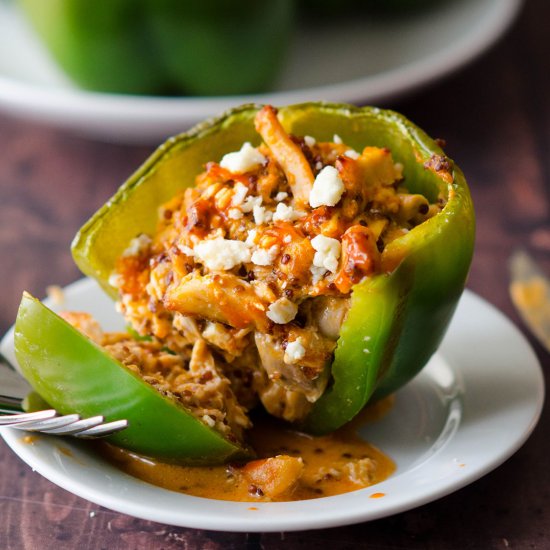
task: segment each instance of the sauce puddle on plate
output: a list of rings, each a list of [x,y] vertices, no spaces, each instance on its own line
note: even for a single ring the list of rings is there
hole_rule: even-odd
[[[311,436],[294,430],[287,425],[270,417],[261,415],[254,419],[254,427],[250,430],[248,440],[259,458],[247,463],[233,463],[217,466],[186,466],[162,463],[104,443],[100,443],[100,452],[107,460],[126,473],[157,486],[191,495],[221,500],[257,502],[266,501],[291,501],[317,498],[349,492],[371,486],[384,480],[395,471],[395,464],[390,458],[358,435],[357,430],[364,424],[381,418],[393,405],[393,398],[387,398],[367,408],[352,422],[334,433],[324,436]]]

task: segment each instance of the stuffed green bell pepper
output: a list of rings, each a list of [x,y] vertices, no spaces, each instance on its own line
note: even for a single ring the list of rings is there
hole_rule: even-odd
[[[462,291],[472,256],[474,237],[474,212],[464,175],[432,139],[402,116],[391,111],[322,103],[308,103],[278,109],[243,106],[167,141],[82,228],[73,243],[73,256],[83,272],[95,278],[118,302],[120,311],[139,334],[151,336],[178,353],[204,340],[247,411],[259,401],[272,414],[299,423],[314,433],[330,432],[353,418],[371,398],[391,393],[415,376],[439,346]]]
[[[274,0],[260,4],[252,0],[184,2],[176,0],[61,0],[18,0],[24,13],[54,58],[73,81],[85,89],[115,93],[213,95],[261,92],[270,86],[284,58],[293,21],[293,0]]]
[[[39,360],[41,306],[26,298],[18,323],[16,343],[23,363],[30,354],[26,373],[40,394],[62,410],[76,409],[80,402],[92,403],[94,413],[113,401],[137,422],[151,411],[150,405],[134,409],[133,392],[169,395],[178,416],[188,415],[195,429],[208,430],[244,453],[251,412],[258,406],[315,434],[329,433],[351,420],[370,401],[395,391],[418,373],[439,345],[462,292],[472,256],[474,237],[474,212],[464,176],[434,141],[400,114],[375,108],[325,103],[309,103],[279,108],[244,105],[165,142],[80,230],[71,247],[76,262],[84,273],[95,278],[116,303],[135,336],[96,336],[95,344],[64,323],[64,330],[72,333],[76,349],[93,347],[94,353],[116,358],[106,360],[110,377],[123,370],[125,379],[111,385],[121,396],[104,393],[91,372],[67,374],[78,360],[61,356],[66,346],[58,346],[51,363]],[[220,461],[228,458],[209,450],[199,437],[191,444],[199,455]],[[121,445],[137,450],[139,438],[128,431]],[[56,380],[75,377],[74,399],[64,395],[72,392]],[[68,317],[73,325],[92,336],[99,333]],[[66,391],[53,398],[55,387],[65,387]],[[165,421],[168,429],[177,422],[174,418]],[[78,394],[79,383],[87,390]],[[185,450],[179,460],[188,460]]]

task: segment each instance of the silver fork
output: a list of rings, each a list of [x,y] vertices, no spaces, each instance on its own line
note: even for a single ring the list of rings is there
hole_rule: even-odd
[[[29,387],[18,374],[13,366],[4,355],[0,353],[0,428],[8,426],[14,428],[32,432],[36,432],[54,435],[69,435],[80,438],[89,439],[104,437],[125,429],[128,425],[128,421],[124,419],[105,423],[102,415],[83,419],[77,414],[59,415],[57,411],[52,409],[28,413],[24,412],[22,406],[23,396],[30,391]]]

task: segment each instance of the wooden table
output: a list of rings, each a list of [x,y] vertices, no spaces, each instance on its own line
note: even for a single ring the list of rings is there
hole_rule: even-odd
[[[316,545],[334,548],[366,547],[376,549],[462,549],[550,548],[550,412],[546,407],[540,423],[527,443],[507,462],[477,482],[435,502],[389,518],[353,526],[320,531],[267,534],[235,534],[178,528],[140,520],[100,508],[55,486],[30,469],[0,441],[0,548],[18,549],[103,548],[209,548],[304,548]],[[448,154],[458,162],[471,185],[478,216],[477,249],[468,286],[520,323],[508,297],[507,258],[516,245],[528,246],[550,274],[550,43],[549,38],[550,4],[545,0],[530,0],[510,33],[482,59],[453,77],[404,101],[383,105],[403,112],[434,137],[446,138]],[[82,222],[113,193],[116,188],[153,149],[148,147],[133,147],[96,142],[2,115],[0,121],[0,255],[1,259],[0,329],[3,333],[14,321],[21,292],[26,289],[42,297],[48,284],[68,284],[80,276],[69,254],[70,240]],[[546,371],[550,368],[550,356],[528,335]]]

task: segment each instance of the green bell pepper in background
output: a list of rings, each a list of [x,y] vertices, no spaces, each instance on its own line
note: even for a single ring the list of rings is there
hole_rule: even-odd
[[[367,145],[390,148],[395,160],[404,164],[405,183],[410,192],[423,194],[432,202],[443,196],[447,203],[441,212],[388,245],[382,257],[386,272],[367,278],[353,288],[351,308],[343,324],[332,368],[332,385],[315,404],[303,427],[314,433],[330,432],[353,418],[373,395],[379,397],[393,392],[415,376],[436,350],[444,334],[462,292],[473,252],[475,225],[473,206],[463,174],[444,154],[438,144],[400,114],[375,108],[323,103],[306,103],[279,108],[279,116],[287,131],[296,135],[311,135],[319,141],[330,141],[335,133],[358,151]],[[116,291],[107,282],[117,259],[133,237],[141,233],[154,234],[157,222],[157,208],[183,188],[194,184],[194,179],[207,161],[220,159],[227,152],[238,150],[245,141],[258,145],[261,139],[254,129],[254,118],[259,106],[244,105],[168,140],[128,179],[111,199],[81,229],[72,244],[73,258],[84,273],[95,278],[111,296],[116,297]]]
[[[222,463],[232,459],[237,460],[251,456],[249,451],[226,439],[194,417],[172,397],[163,395],[85,336],[30,295],[24,293],[15,326],[15,353],[23,373],[36,392],[61,413],[77,413],[85,417],[103,415],[107,420],[128,419],[129,425],[126,429],[107,438],[109,442],[147,456],[159,458],[169,462],[183,461],[190,464]]]
[[[75,83],[85,89],[115,93],[152,94],[225,95],[264,91],[271,85],[284,58],[293,24],[293,0],[272,0],[265,2],[250,0],[202,0],[198,2],[166,0],[19,0],[23,11],[54,58]]]

